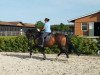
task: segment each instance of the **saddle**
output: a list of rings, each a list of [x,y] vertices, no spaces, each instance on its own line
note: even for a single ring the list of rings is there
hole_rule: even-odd
[[[48,42],[50,39],[52,35],[52,33],[49,33],[48,35],[44,37],[44,42]],[[41,40],[41,36],[38,40],[38,43],[40,46],[43,41]]]
[[[50,33],[45,37],[44,38],[45,42],[48,41],[49,41],[50,37],[51,39],[52,33]]]

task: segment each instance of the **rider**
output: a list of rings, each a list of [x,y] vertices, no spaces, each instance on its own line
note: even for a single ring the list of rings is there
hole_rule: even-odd
[[[50,26],[51,26],[49,22],[51,20],[47,18],[44,19],[45,24],[43,28],[44,31],[42,35],[41,36],[42,40],[41,38],[42,42],[40,46],[43,47],[44,45],[44,39],[50,32],[51,34],[51,30]]]

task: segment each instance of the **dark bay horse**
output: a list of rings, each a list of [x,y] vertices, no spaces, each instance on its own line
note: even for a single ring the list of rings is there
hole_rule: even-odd
[[[34,47],[29,46],[32,47],[29,49],[30,53],[30,58],[32,55],[32,48],[36,48],[37,47],[39,48],[44,57],[43,59],[46,59],[45,50],[44,48],[45,47],[49,47],[50,48],[56,44],[57,44],[59,49],[60,49],[60,51],[57,56],[58,56],[63,53],[65,53],[66,57],[69,58],[68,53],[68,40],[66,35],[62,34],[58,33],[60,34],[51,34],[49,35],[45,38],[44,45],[45,46],[43,47],[39,47],[38,44],[39,46],[41,32],[37,30],[39,29],[36,28],[28,30],[27,29],[26,36],[27,37],[29,41],[34,40],[34,45],[35,43]],[[48,38],[47,39],[48,36],[50,37]]]

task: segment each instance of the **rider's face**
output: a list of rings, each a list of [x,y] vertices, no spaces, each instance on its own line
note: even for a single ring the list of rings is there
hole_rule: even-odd
[[[44,20],[45,23],[48,21]]]

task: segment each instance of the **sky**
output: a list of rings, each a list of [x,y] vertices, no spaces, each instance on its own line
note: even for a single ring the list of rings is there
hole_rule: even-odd
[[[38,21],[44,21],[44,18],[49,18],[52,25],[53,24],[59,24],[61,23],[68,24],[68,20],[70,20],[74,18],[82,16],[86,14],[100,10],[100,0],[0,0],[0,21],[21,21],[27,23],[34,23],[34,24]]]

